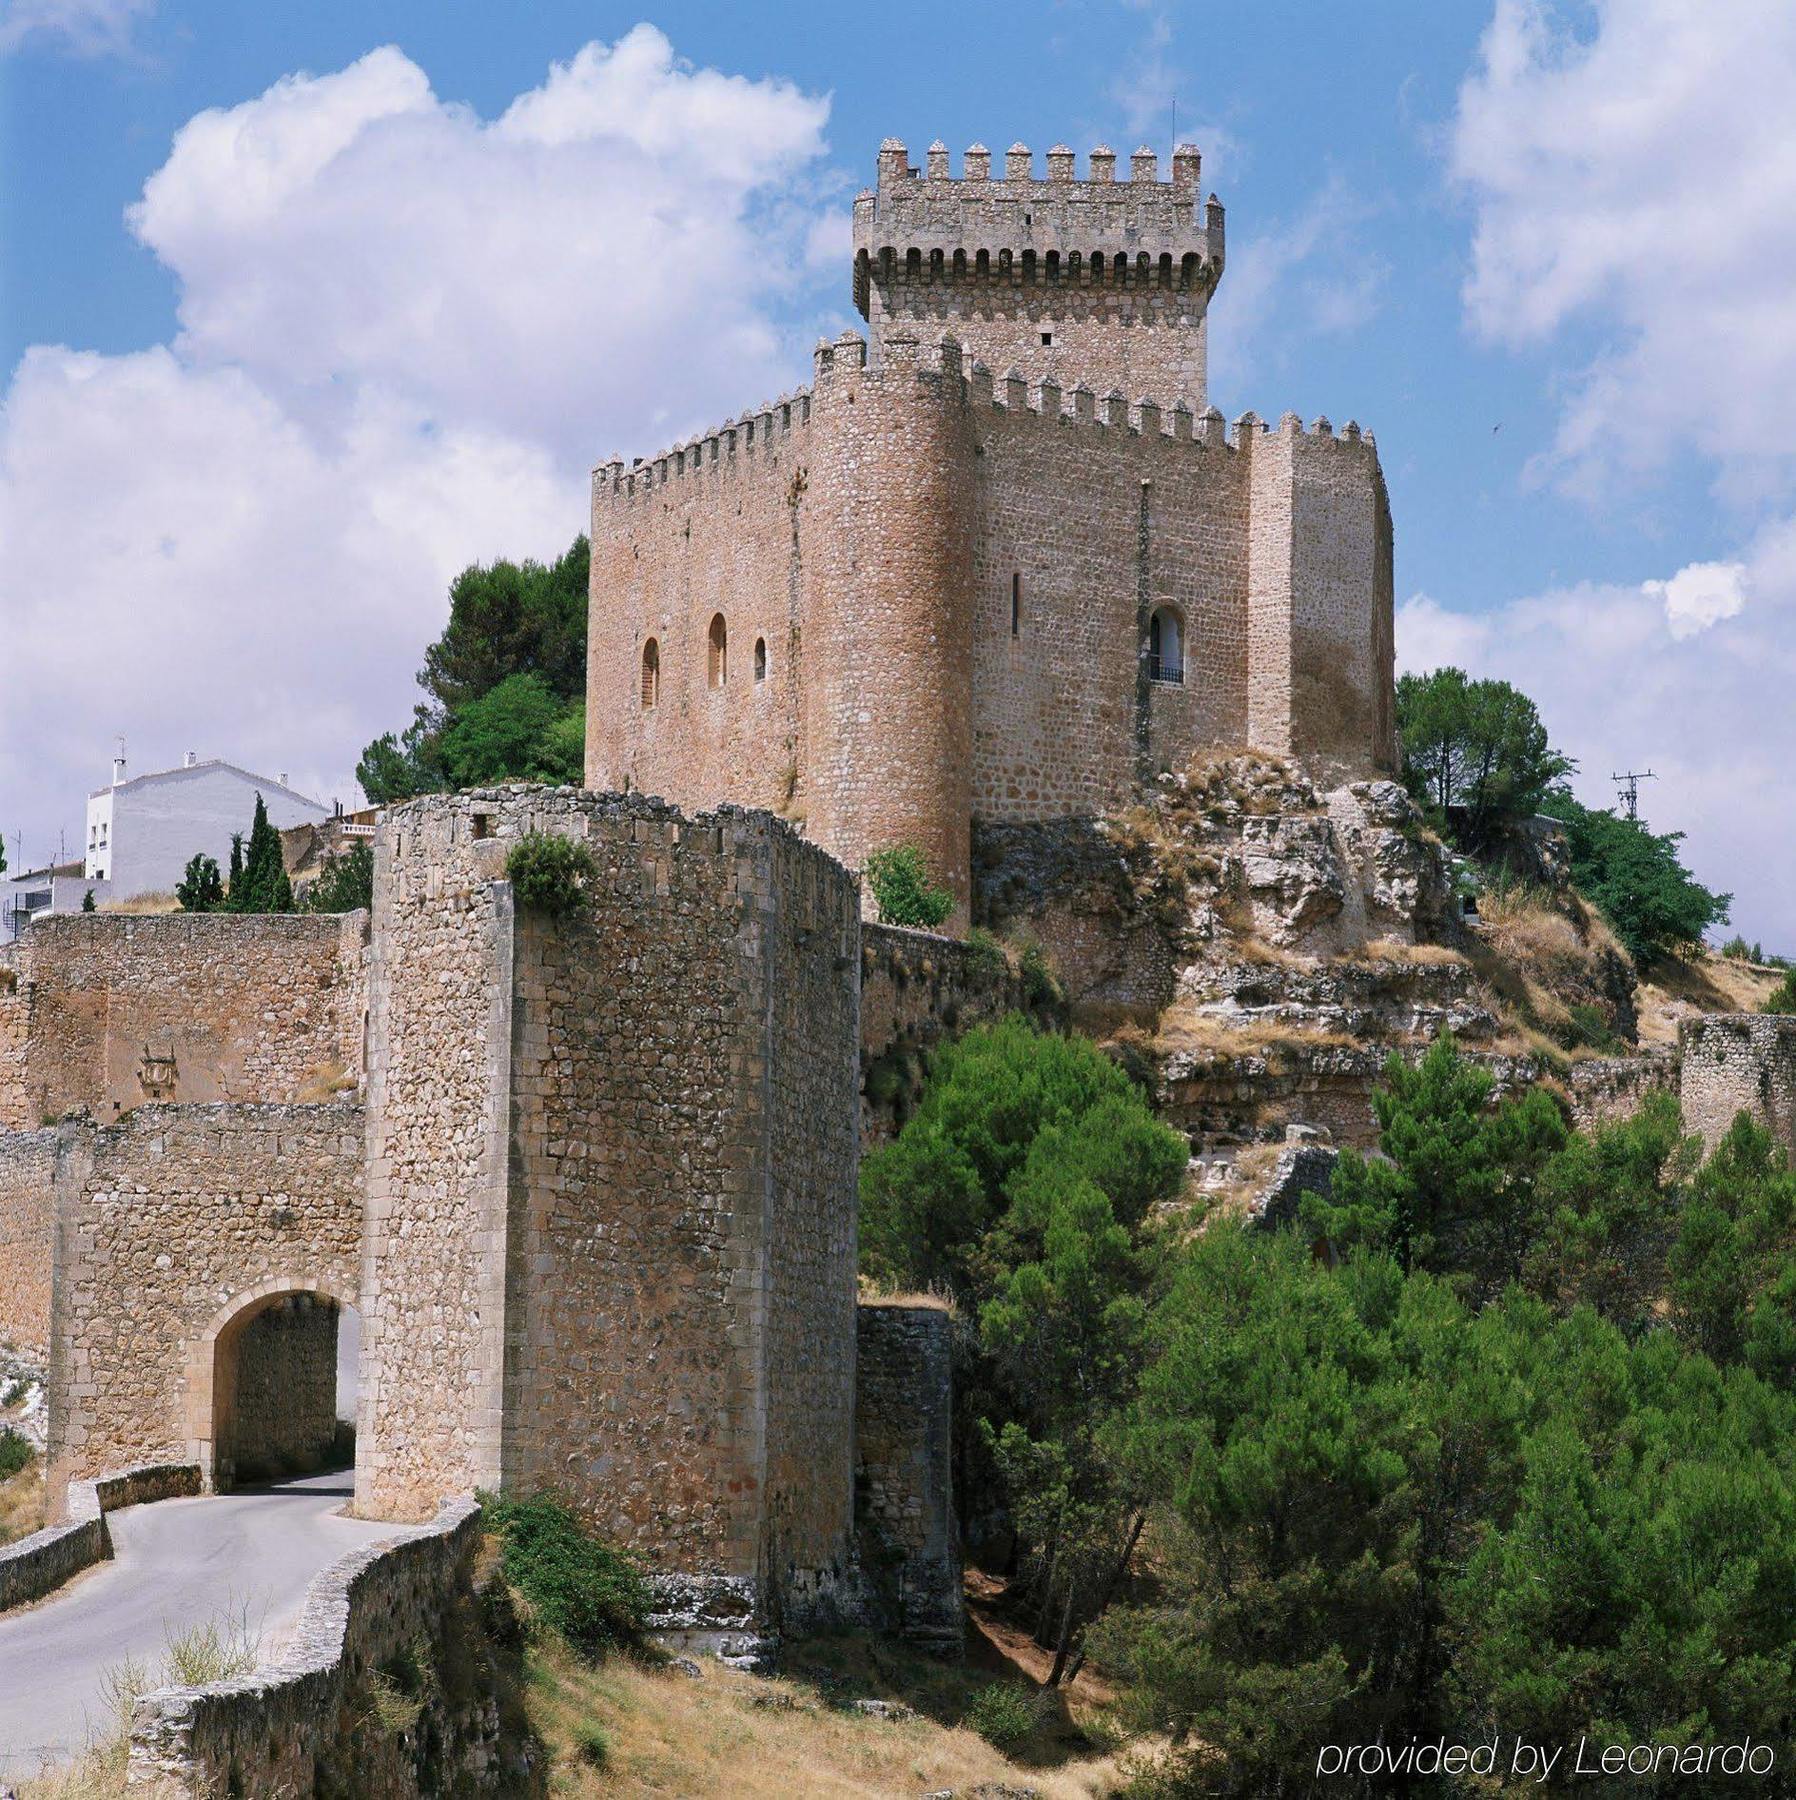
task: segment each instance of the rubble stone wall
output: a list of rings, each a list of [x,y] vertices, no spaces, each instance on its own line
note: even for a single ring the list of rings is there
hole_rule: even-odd
[[[46,1355],[50,1336],[52,1196],[56,1133],[47,1129],[34,1132],[0,1132],[0,1342],[22,1351],[41,1363]]]
[[[359,1104],[341,1101],[317,1105],[145,1106],[111,1126],[65,1122],[56,1146],[54,1259],[48,1405],[49,1494],[54,1508],[69,1482],[123,1465],[170,1461],[197,1463],[212,1482],[217,1421],[215,1387],[222,1339],[228,1385],[233,1326],[286,1294],[309,1293],[353,1303],[360,1267],[363,1115]]]
[[[337,1444],[336,1375],[339,1308],[334,1302],[303,1293],[280,1298],[242,1323],[238,1330],[221,1335],[214,1399],[218,1418],[214,1479],[218,1486],[284,1476],[326,1466]]]
[[[296,1101],[308,1085],[334,1077],[354,1085],[361,1072],[360,964],[366,915],[75,915],[40,919],[13,953],[0,991],[0,1126],[26,1130],[80,1108],[106,1120],[145,1103]]]
[[[1580,1129],[1590,1130],[1631,1116],[1651,1093],[1676,1090],[1679,1074],[1671,1056],[1595,1057],[1572,1064],[1566,1078],[1574,1121]]]
[[[856,1420],[856,1509],[862,1563],[879,1626],[958,1655],[964,1634],[961,1558],[952,1494],[952,1316],[944,1307],[876,1301],[858,1306],[859,1393]]]
[[[1712,1150],[1742,1110],[1769,1129],[1792,1154],[1796,1154],[1796,1016],[1750,1014],[1714,1014],[1687,1020],[1680,1029],[1680,1098],[1686,1130],[1702,1135],[1706,1148]]]

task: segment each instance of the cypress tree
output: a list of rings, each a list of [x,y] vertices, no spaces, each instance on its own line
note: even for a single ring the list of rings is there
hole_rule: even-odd
[[[237,912],[245,911],[248,894],[244,878],[244,841],[242,833],[233,833],[232,837],[228,871],[227,900],[222,910]]]
[[[263,913],[290,912],[295,909],[290,880],[285,871],[279,834],[268,820],[265,802],[258,792],[251,831],[244,854],[243,881],[245,896],[241,911]]]

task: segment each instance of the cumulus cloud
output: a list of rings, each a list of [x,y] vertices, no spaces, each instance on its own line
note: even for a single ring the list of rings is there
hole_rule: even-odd
[[[1657,470],[1687,447],[1714,458],[1735,495],[1788,488],[1796,455],[1788,424],[1796,405],[1796,334],[1789,329],[1789,295],[1796,280],[1796,12],[1785,0],[1596,0],[1593,29],[1582,31],[1540,0],[1498,0],[1478,68],[1463,86],[1451,145],[1452,170],[1477,207],[1466,307],[1477,331],[1494,343],[1554,344],[1569,327],[1587,327],[1599,348],[1568,367],[1565,402],[1541,470],[1579,493],[1605,494],[1617,479]]]
[[[604,453],[641,453],[792,384],[803,368],[778,323],[803,258],[827,103],[778,80],[751,81],[681,63],[661,33],[642,25],[611,46],[590,45],[491,121],[434,96],[425,73],[396,49],[379,49],[337,73],[289,76],[254,99],[189,120],[128,219],[179,284],[175,341],[126,356],[35,346],[14,373],[0,412],[0,632],[7,649],[7,703],[0,715],[0,829],[43,852],[105,771],[114,733],[126,735],[135,768],[175,762],[186,749],[227,755],[349,799],[361,744],[407,718],[422,648],[440,627],[448,578],[471,559],[559,553],[584,525],[585,470]],[[760,227],[770,209],[802,223],[770,244]]]
[[[0,0],[0,54],[34,41],[80,55],[119,54],[129,49],[135,24],[154,10],[154,0]]]
[[[1746,602],[1744,563],[1690,563],[1666,581],[1650,580],[1643,584],[1645,593],[1662,601],[1670,635],[1675,639],[1685,639],[1741,612]]]

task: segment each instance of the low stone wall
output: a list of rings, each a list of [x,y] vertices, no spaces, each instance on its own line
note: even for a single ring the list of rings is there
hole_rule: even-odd
[[[52,1194],[56,1139],[54,1129],[25,1132],[0,1132],[0,1342],[25,1352],[40,1363],[47,1358],[50,1333]]]
[[[1583,1131],[1631,1116],[1651,1093],[1675,1090],[1679,1081],[1676,1063],[1669,1055],[1602,1058],[1573,1063],[1565,1080],[1575,1123]]]
[[[43,1596],[86,1567],[111,1554],[104,1516],[126,1507],[200,1492],[200,1470],[193,1464],[144,1465],[69,1486],[66,1522],[46,1528],[0,1550],[0,1612]]]
[[[1687,1020],[1680,1029],[1680,1096],[1686,1130],[1702,1135],[1706,1149],[1713,1150],[1740,1111],[1745,1111],[1770,1130],[1788,1150],[1796,1154],[1796,1015],[1714,1014]]]
[[[863,1144],[876,1143],[893,1134],[908,1116],[921,1092],[925,1059],[936,1045],[978,1024],[1024,1007],[1024,983],[997,949],[908,928],[863,923],[861,930],[860,1042]]]
[[[472,1572],[480,1531],[480,1508],[464,1497],[448,1504],[424,1527],[350,1553],[313,1580],[289,1651],[275,1665],[208,1687],[158,1690],[139,1699],[130,1730],[129,1782],[161,1781],[180,1794],[356,1796],[356,1800],[414,1800],[454,1793],[527,1793],[535,1790],[527,1770],[506,1766],[495,1679],[474,1615]]]
[[[959,1656],[964,1638],[962,1566],[952,1498],[952,1315],[939,1305],[861,1302],[857,1320],[856,1512],[861,1563],[867,1585],[871,1623],[937,1650]]]

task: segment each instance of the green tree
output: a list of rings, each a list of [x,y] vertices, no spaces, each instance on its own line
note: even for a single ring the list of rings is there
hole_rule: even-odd
[[[1404,754],[1404,780],[1419,803],[1444,825],[1450,822],[1449,808],[1464,808],[1460,848],[1473,852],[1486,847],[1504,823],[1537,813],[1547,795],[1576,765],[1552,748],[1534,702],[1507,683],[1491,679],[1472,680],[1460,668],[1446,667],[1425,675],[1407,673],[1397,684],[1397,716]]]
[[[307,897],[307,910],[314,913],[338,914],[372,907],[373,873],[373,851],[367,840],[357,840],[345,851],[327,858]]]
[[[94,913],[97,909],[93,890],[89,887],[84,893],[81,911],[88,913]]]
[[[402,732],[381,734],[365,748],[356,772],[369,802],[379,805],[450,786],[504,779],[579,780],[582,776],[589,544],[583,535],[553,564],[502,561],[465,568],[451,584],[449,618],[441,637],[427,649],[418,681],[428,697]],[[521,734],[515,729],[519,707],[533,705],[515,694],[462,729],[464,715],[507,682],[527,675],[556,702],[537,711],[537,730]]]
[[[1764,1013],[1771,1014],[1776,1013],[1787,1014],[1796,1013],[1796,970],[1787,971],[1778,985],[1766,998],[1759,1009]]]
[[[294,910],[291,882],[285,871],[279,832],[270,824],[263,796],[258,791],[249,839],[240,849],[241,840],[233,837],[232,876],[226,909],[239,913],[286,913]]]
[[[1543,809],[1564,824],[1571,854],[1574,882],[1582,893],[1602,911],[1635,961],[1643,966],[1661,956],[1686,951],[1697,945],[1710,927],[1728,921],[1732,895],[1713,893],[1695,880],[1678,855],[1683,833],[1654,834],[1642,823],[1605,810],[1587,808],[1562,791],[1547,798]]]
[[[541,779],[543,742],[564,713],[564,706],[540,675],[521,672],[508,677],[461,709],[442,733],[440,743],[441,763],[453,788],[487,785],[509,779]]]
[[[1342,1247],[1359,1244],[1394,1255],[1402,1268],[1454,1275],[1478,1294],[1490,1294],[1518,1275],[1539,1223],[1541,1173],[1565,1142],[1566,1130],[1556,1104],[1538,1088],[1493,1109],[1494,1077],[1462,1056],[1450,1035],[1444,1033],[1415,1066],[1394,1054],[1385,1065],[1385,1086],[1374,1096],[1382,1156],[1372,1159],[1348,1149],[1337,1163],[1330,1196],[1306,1195],[1301,1214],[1306,1228]]]
[[[182,879],[176,886],[176,896],[183,910],[196,913],[224,910],[225,891],[216,860],[203,853],[196,853],[188,862]],[[240,838],[233,837],[233,866],[237,868],[240,877]]]
[[[951,891],[931,885],[930,871],[920,848],[908,843],[873,851],[866,860],[865,872],[884,923],[932,930],[939,926],[954,908]]]

